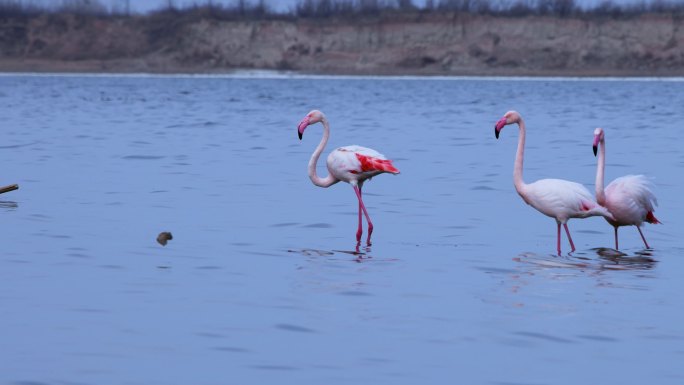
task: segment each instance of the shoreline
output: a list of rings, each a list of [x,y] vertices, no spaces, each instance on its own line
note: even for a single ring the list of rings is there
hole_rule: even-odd
[[[279,78],[298,77],[372,78],[419,78],[423,79],[438,78],[519,78],[532,79],[536,78],[617,79],[671,79],[684,78],[684,69],[651,71],[619,70],[612,71],[602,70],[577,70],[573,71],[561,70],[524,70],[519,68],[506,70],[498,69],[474,69],[450,72],[442,71],[401,71],[397,70],[371,71],[319,71],[245,67],[231,68],[209,68],[197,66],[179,66],[167,65],[163,68],[142,64],[140,59],[103,61],[99,60],[71,61],[0,59],[0,76],[27,74],[52,76],[85,75],[104,75],[137,76],[141,75],[154,76],[221,77],[252,77],[256,74]]]
[[[312,79],[333,80],[393,80],[416,81],[544,81],[612,82],[628,81],[639,82],[684,82],[684,76],[548,76],[489,75],[383,75],[321,74],[288,71],[239,69],[231,72],[210,73],[170,72],[159,73],[145,72],[25,72],[18,71],[8,72],[0,72],[0,78],[17,77],[55,77],[130,78],[147,78],[212,79],[261,79],[284,80]]]

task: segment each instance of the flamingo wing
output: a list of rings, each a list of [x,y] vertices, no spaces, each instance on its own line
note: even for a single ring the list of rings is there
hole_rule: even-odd
[[[395,167],[393,165],[391,160],[387,159],[381,159],[364,155],[356,152],[356,156],[360,163],[361,171],[364,172],[374,172],[378,171],[391,173],[395,174],[399,174],[400,171]]]
[[[606,205],[616,218],[617,222],[622,225],[639,225],[645,220],[651,223],[660,223],[653,214],[654,206],[657,206],[657,201],[655,195],[652,190],[653,184],[648,178],[643,175],[627,175],[616,179],[609,184],[605,189],[606,199]]]
[[[526,202],[545,215],[555,218],[563,223],[570,218],[583,218],[591,216],[597,216],[612,217],[608,210],[597,204],[586,187],[578,183],[559,179],[543,179],[525,186],[525,191],[523,198]]]
[[[388,159],[382,154],[372,149],[354,145],[350,146],[340,147],[331,153],[333,168],[339,169],[357,175],[362,175],[366,177],[371,177],[384,172],[396,174],[400,172],[392,163],[392,161]]]

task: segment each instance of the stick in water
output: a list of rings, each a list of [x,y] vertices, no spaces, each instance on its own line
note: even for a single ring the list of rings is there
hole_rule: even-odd
[[[5,187],[0,187],[0,194],[8,192],[15,190],[16,190],[20,187],[16,184],[11,184],[13,185],[3,186]]]

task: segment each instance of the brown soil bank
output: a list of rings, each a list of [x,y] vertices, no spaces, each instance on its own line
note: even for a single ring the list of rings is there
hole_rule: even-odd
[[[239,68],[294,70],[318,73],[371,74],[489,75],[626,75],[657,76],[684,75],[684,18],[665,15],[647,15],[621,19],[599,18],[560,18],[541,16],[513,17],[447,14],[416,15],[389,18],[323,19],[225,21],[197,18],[175,18],[168,15],[108,18],[62,14],[0,20],[0,71],[94,71],[117,72],[225,72]]]

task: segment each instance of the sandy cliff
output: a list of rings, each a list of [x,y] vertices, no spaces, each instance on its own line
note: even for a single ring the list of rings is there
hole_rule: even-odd
[[[664,15],[646,15],[631,19],[529,17],[511,18],[489,16],[424,14],[380,19],[222,21],[206,19],[185,20],[166,17],[102,18],[67,15],[42,16],[28,19],[0,21],[0,70],[64,70],[147,71],[158,72],[191,71],[215,72],[239,68],[284,69],[328,73],[419,74],[467,75],[471,74],[546,75],[684,75],[684,33],[681,18]]]

